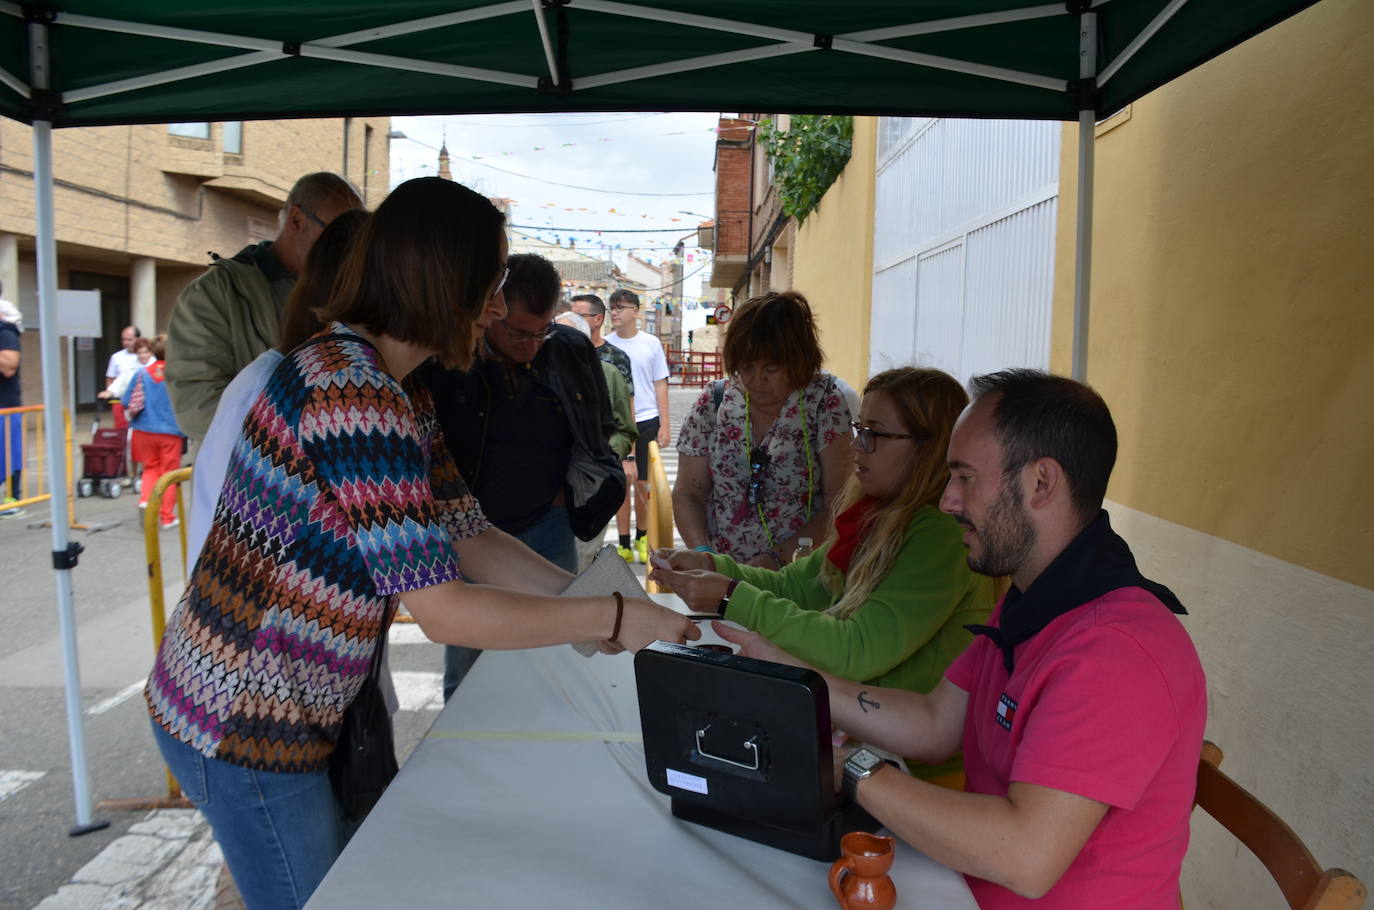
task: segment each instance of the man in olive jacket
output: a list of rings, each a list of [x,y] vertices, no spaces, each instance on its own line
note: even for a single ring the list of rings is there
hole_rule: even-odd
[[[168,327],[165,376],[177,423],[190,441],[193,459],[212,419],[222,391],[236,374],[278,341],[280,313],[309,251],[324,228],[340,213],[363,205],[357,193],[343,177],[321,171],[301,177],[292,188],[279,215],[279,231],[275,240],[252,244],[231,258],[215,256],[210,268],[181,293]]]

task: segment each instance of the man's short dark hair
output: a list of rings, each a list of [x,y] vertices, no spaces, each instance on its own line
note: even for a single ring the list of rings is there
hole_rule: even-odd
[[[606,312],[606,305],[597,295],[591,294],[584,294],[571,297],[571,303],[581,302],[585,302],[589,304],[590,315],[599,316],[604,316]]]
[[[1060,464],[1068,481],[1073,504],[1080,518],[1090,521],[1101,508],[1117,452],[1117,433],[1107,404],[1093,388],[1074,380],[1033,369],[1011,369],[973,377],[968,385],[975,400],[993,392],[1000,395],[993,410],[993,419],[1003,451],[1003,474],[1011,477],[1036,458],[1051,457]]]
[[[503,289],[508,307],[518,308],[537,317],[551,314],[561,294],[561,278],[552,262],[536,253],[511,254],[506,261],[510,272]]]
[[[609,299],[609,306],[614,307],[618,304],[622,304],[631,306],[637,309],[640,307],[640,301],[638,295],[627,289],[622,288],[612,293]]]

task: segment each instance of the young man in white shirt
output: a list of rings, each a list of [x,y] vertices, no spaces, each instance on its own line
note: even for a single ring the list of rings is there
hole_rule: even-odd
[[[622,288],[612,294],[609,301],[610,317],[614,332],[606,337],[606,341],[626,353],[630,357],[633,373],[635,419],[639,435],[634,454],[625,463],[628,482],[632,468],[637,479],[634,488],[636,534],[632,549],[629,533],[630,507],[628,490],[626,501],[616,517],[621,556],[627,560],[648,564],[646,532],[648,525],[648,443],[655,438],[661,451],[670,444],[668,398],[668,368],[662,345],[656,337],[638,330],[637,324],[640,302],[637,294]]]

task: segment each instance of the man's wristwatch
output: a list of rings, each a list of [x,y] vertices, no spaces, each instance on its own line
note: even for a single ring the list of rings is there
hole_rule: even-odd
[[[841,792],[844,797],[851,801],[856,801],[856,788],[860,781],[869,777],[882,767],[885,761],[880,755],[866,748],[859,748],[849,755],[843,766],[843,776]]]

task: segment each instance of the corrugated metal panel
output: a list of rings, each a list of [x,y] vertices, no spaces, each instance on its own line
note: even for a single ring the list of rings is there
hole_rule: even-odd
[[[875,207],[875,264],[884,265],[900,255],[912,255],[948,240],[954,231],[971,226],[981,215],[998,210],[1057,185],[1060,124],[1048,122],[939,119],[922,131],[914,126],[901,135],[920,131],[916,138],[891,159],[877,176]],[[882,118],[880,134],[888,130],[887,121],[899,118]]]
[[[870,367],[875,370],[910,361],[937,366],[960,378],[1012,366],[1048,367],[1058,176],[1060,125],[1030,121],[927,120],[894,123],[883,117],[878,130],[888,158],[881,156],[876,188],[874,238],[874,285]]]
[[[1018,366],[1048,368],[1057,200],[1051,199],[968,234],[966,245],[967,266],[965,282],[962,359],[956,375],[963,381],[975,374]]]
[[[869,353],[869,375],[891,367],[910,363],[912,346],[916,328],[916,282],[917,260],[911,259],[876,274],[873,281]]]
[[[964,302],[965,246],[960,242],[917,259],[916,329],[912,346],[912,363],[939,368],[958,376],[964,332],[963,317]]]

